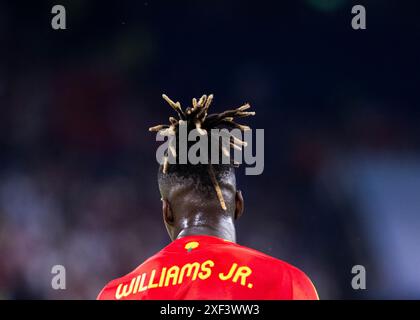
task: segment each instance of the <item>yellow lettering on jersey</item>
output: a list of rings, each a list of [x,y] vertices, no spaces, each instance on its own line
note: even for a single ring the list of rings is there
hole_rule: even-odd
[[[177,282],[178,277],[180,269],[178,266],[175,265],[170,268],[169,269],[167,273],[164,286],[166,286],[165,287],[169,285],[169,282],[172,278],[172,285],[175,285]]]
[[[161,272],[160,279],[158,286],[158,287],[162,287],[164,283],[165,278],[167,269],[166,267],[163,267]]]
[[[141,279],[139,291],[140,292],[147,290],[147,286],[144,286],[145,281],[146,277],[146,273],[143,273],[141,277]]]
[[[211,260],[207,260],[201,264],[201,271],[198,275],[201,280],[205,280],[210,277],[212,272],[211,268],[214,267],[215,263]]]
[[[153,269],[150,277],[148,287],[149,289],[158,287],[158,284],[157,283],[153,283],[155,277],[156,271],[157,270]]]
[[[239,278],[241,278],[240,282],[244,287],[246,284],[246,279],[252,272],[252,270],[247,266],[242,266],[240,267],[239,267],[234,276],[232,280],[235,284],[237,282]]]
[[[133,278],[130,283],[130,285],[126,284],[124,285],[121,283],[117,288],[115,296],[117,300],[118,300],[131,294],[133,289],[134,284],[136,280],[136,278]],[[121,293],[121,289],[122,287],[122,291]]]
[[[233,264],[230,269],[227,275],[222,274],[224,273],[219,273],[219,278],[223,281],[225,281],[231,278],[233,275],[238,265],[236,264],[238,263],[233,263]]]
[[[193,268],[194,270],[194,272],[192,277],[191,280],[196,280],[198,273],[198,272],[200,268],[200,264],[197,262],[193,262],[195,263],[188,263],[184,265],[181,269],[178,281],[178,284],[181,284],[183,281],[183,279],[186,271],[186,276],[189,277],[191,276]]]
[[[136,277],[135,285],[133,291],[133,293],[136,293],[138,291],[139,283],[141,277],[140,275]]]

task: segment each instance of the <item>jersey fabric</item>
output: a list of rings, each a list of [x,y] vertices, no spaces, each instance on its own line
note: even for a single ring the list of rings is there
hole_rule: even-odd
[[[159,252],[147,260],[129,274],[108,283],[99,294],[97,298],[101,300],[126,300],[131,299],[140,300],[144,299],[165,300],[254,300],[303,299],[318,300],[318,295],[311,281],[302,271],[287,263],[257,251],[217,237],[200,235],[182,237],[172,242]]]

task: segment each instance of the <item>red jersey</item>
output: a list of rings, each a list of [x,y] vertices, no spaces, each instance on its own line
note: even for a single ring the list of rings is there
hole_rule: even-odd
[[[217,237],[200,235],[182,237],[174,241],[128,274],[107,284],[97,297],[102,300],[144,299],[167,300],[203,300],[207,299],[216,300],[230,299],[235,300],[319,299],[317,293],[311,281],[302,271],[282,261],[257,251]]]

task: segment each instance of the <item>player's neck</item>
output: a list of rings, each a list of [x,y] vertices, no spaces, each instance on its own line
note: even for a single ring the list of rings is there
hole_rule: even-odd
[[[176,238],[178,239],[186,236],[197,235],[206,235],[218,237],[229,241],[236,242],[236,234],[235,227],[233,222],[231,218],[226,218],[220,217],[222,218],[204,222],[200,219],[188,218],[190,219],[184,219],[181,227]]]

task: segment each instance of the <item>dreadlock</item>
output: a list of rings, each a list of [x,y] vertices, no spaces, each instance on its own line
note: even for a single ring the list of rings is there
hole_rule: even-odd
[[[175,137],[178,135],[179,124],[187,124],[187,128],[195,128],[200,135],[207,135],[212,129],[225,127],[230,128],[236,128],[242,131],[250,130],[249,127],[238,123],[233,120],[240,118],[255,115],[255,112],[246,111],[251,106],[247,103],[235,109],[229,110],[223,112],[208,115],[208,110],[213,100],[213,95],[203,95],[200,99],[192,98],[192,107],[187,107],[184,111],[180,103],[172,101],[167,95],[163,94],[162,97],[174,110],[178,114],[178,119],[173,117],[169,117],[170,124],[161,124],[148,129],[152,132],[159,132],[162,136]],[[215,191],[218,199],[223,210],[226,210],[226,206],[220,186],[218,182],[218,177],[215,173],[213,166],[210,162],[206,167],[208,176]],[[163,161],[162,172],[164,175],[168,173],[169,167],[174,166],[168,161],[169,151],[174,158],[179,154],[170,139]],[[239,150],[244,146],[246,146],[246,142],[230,134],[229,144],[233,148]],[[228,155],[230,154],[229,150],[222,144],[220,147],[223,154]],[[174,169],[178,172],[180,169]],[[213,138],[210,134],[211,140]]]

